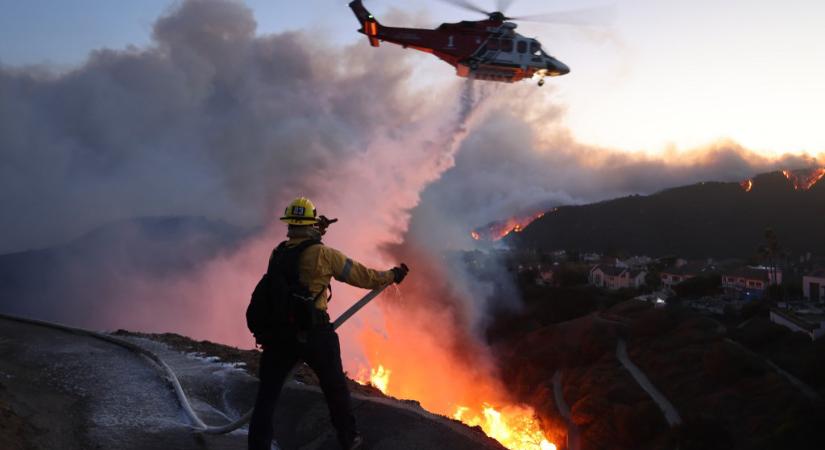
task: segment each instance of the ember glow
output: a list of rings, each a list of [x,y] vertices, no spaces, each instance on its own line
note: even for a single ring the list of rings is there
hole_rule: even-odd
[[[526,216],[516,216],[503,221],[494,222],[486,226],[472,231],[470,236],[475,240],[483,240],[497,241],[514,232],[519,233],[527,226],[534,221],[544,216],[544,212],[538,213]]]
[[[795,170],[793,171],[787,170],[781,170],[782,174],[793,184],[795,190],[808,190],[824,177],[825,177],[825,168],[818,168],[814,169]]]
[[[740,185],[745,192],[749,192],[752,190],[753,186],[753,180],[749,179],[746,180],[741,182],[740,181]]]

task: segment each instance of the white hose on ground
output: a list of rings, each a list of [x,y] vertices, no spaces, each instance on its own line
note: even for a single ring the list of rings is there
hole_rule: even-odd
[[[206,434],[225,434],[235,430],[248,423],[252,415],[252,409],[238,419],[228,424],[217,426],[206,425],[194,411],[174,371],[156,354],[129,341],[106,334],[68,326],[57,323],[0,314],[0,318],[30,324],[51,328],[74,334],[95,338],[120,346],[147,358],[161,368],[175,391],[178,401],[188,417],[194,431]],[[342,314],[339,318],[334,321],[333,326],[336,329],[358,311],[380,294],[388,286],[385,286],[371,291]],[[297,367],[297,365],[287,377],[288,380],[292,378]]]

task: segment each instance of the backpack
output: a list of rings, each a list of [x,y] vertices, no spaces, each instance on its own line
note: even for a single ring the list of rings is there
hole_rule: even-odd
[[[308,330],[312,325],[315,312],[315,302],[322,292],[315,296],[299,281],[298,266],[299,259],[304,250],[314,245],[321,244],[320,240],[306,240],[295,246],[289,248],[284,241],[274,250],[270,258],[267,270],[254,289],[246,314],[247,326],[254,336],[258,345],[278,340],[288,339],[296,336],[299,332]]]

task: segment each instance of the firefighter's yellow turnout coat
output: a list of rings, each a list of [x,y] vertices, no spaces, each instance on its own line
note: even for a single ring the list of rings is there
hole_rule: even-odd
[[[343,254],[339,251],[323,244],[309,246],[300,256],[298,268],[300,282],[307,287],[313,296],[318,296],[315,306],[318,310],[326,311],[331,292],[328,288],[332,278],[359,288],[374,289],[390,284],[394,281],[394,275],[391,270],[379,271],[369,268]],[[291,247],[297,245],[308,238],[292,238],[287,241],[287,246]]]

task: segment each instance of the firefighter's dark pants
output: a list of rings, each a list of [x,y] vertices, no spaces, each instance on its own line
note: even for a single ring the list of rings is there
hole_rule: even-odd
[[[350,404],[350,396],[341,362],[339,338],[330,324],[326,323],[315,326],[307,332],[306,342],[302,343],[295,340],[284,340],[266,346],[261,356],[259,373],[260,383],[253,414],[250,421],[248,439],[249,450],[270,450],[273,436],[273,416],[277,401],[286,377],[297,362],[301,360],[307,363],[317,375],[330,411],[332,423],[337,431],[339,441],[343,448],[348,448],[357,434],[355,421]]]

